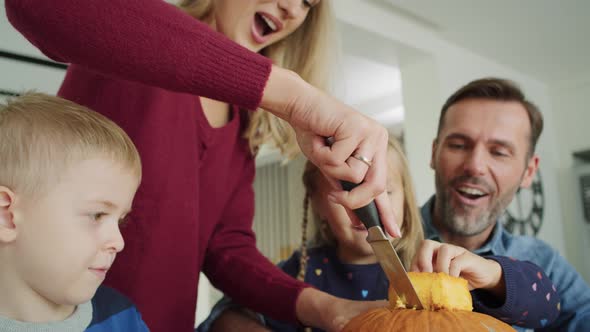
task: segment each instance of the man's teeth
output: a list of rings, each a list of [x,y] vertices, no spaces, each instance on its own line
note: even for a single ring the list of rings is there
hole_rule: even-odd
[[[466,194],[471,195],[481,196],[485,195],[485,193],[477,189],[466,187],[461,187],[457,189],[459,191]]]
[[[261,16],[268,26],[273,32],[276,31],[277,27],[274,22],[270,19],[263,15],[261,15]]]

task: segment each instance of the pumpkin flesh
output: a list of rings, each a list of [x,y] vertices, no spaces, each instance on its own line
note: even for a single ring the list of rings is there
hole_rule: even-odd
[[[472,312],[472,299],[468,289],[468,285],[466,280],[441,273],[419,273],[409,272],[409,276],[425,309],[423,310],[406,309],[404,304],[398,300],[390,285],[389,294],[390,307],[371,310],[352,319],[344,328],[342,332],[363,332],[382,331],[386,332],[403,331],[475,331],[490,332],[515,331],[512,327],[488,315]]]

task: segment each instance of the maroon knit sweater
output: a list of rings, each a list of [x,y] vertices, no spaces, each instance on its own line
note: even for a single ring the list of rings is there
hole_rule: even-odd
[[[202,269],[215,285],[240,303],[281,320],[295,321],[295,301],[305,285],[289,277],[264,258],[256,248],[254,235],[251,229],[254,209],[252,184],[255,168],[246,140],[240,136],[247,123],[247,114],[237,108],[256,109],[272,67],[269,59],[242,48],[176,8],[159,0],[4,0],[9,21],[27,38],[48,56],[58,61],[71,63],[59,94],[108,116],[125,129],[139,149],[143,164],[143,180],[136,196],[130,222],[122,229],[126,245],[109,272],[106,283],[133,298],[152,332],[193,331],[199,273]],[[231,121],[224,127],[216,129],[209,126],[197,96],[204,96],[235,104]]]

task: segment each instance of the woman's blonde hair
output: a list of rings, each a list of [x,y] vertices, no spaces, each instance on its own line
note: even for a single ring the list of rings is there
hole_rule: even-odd
[[[401,226],[402,238],[393,240],[393,244],[400,257],[400,258],[406,269],[410,267],[411,262],[418,249],[421,242],[424,236],[419,210],[416,201],[414,187],[409,170],[408,163],[400,143],[394,138],[390,138],[388,144],[388,151],[394,154],[397,169],[400,173],[403,189],[404,201],[403,205],[404,209],[403,221]],[[302,234],[300,266],[298,279],[304,280],[308,257],[307,252],[308,241],[307,240],[307,234],[309,214],[309,207],[312,196],[317,192],[318,177],[323,175],[315,165],[308,161],[305,166],[305,169],[302,177],[306,192],[304,200],[304,208],[302,226]],[[310,244],[313,246],[336,246],[336,241],[326,222],[321,220],[317,212],[311,209],[311,213],[315,228],[315,234]]]
[[[260,54],[272,59],[274,64],[280,67],[294,71],[307,82],[320,89],[327,90],[330,78],[330,64],[334,63],[334,57],[332,53],[335,49],[334,23],[330,6],[330,0],[321,0],[309,10],[307,17],[300,27],[291,34],[282,40],[261,50]],[[286,158],[291,159],[299,153],[299,148],[297,144],[293,130],[288,123],[267,112],[260,111],[250,113],[250,123],[244,134],[249,141],[251,152],[256,153],[262,144],[269,143],[279,148]],[[202,21],[210,20],[214,10],[215,0],[183,0],[178,4],[185,12]]]
[[[107,158],[127,168],[140,180],[142,171],[139,153],[129,137],[117,124],[100,114],[80,105],[62,98],[39,93],[27,93],[21,96],[13,98],[4,104],[0,104],[0,164],[2,168],[0,172],[0,185],[5,186],[31,199],[41,197],[49,186],[57,182],[67,168],[76,162],[95,157]]]

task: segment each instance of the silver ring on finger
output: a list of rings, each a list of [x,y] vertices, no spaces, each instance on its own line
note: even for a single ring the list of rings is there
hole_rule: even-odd
[[[362,155],[356,153],[352,155],[352,157],[362,162],[368,166],[369,167],[373,166],[372,165],[372,161],[368,158]]]

